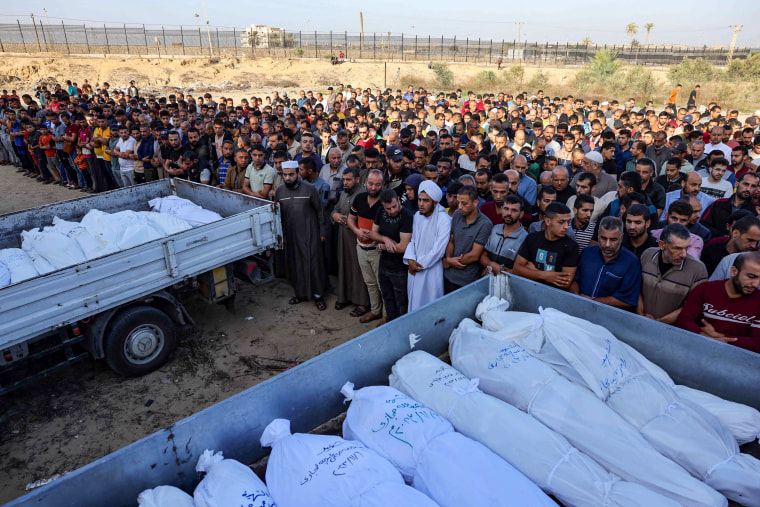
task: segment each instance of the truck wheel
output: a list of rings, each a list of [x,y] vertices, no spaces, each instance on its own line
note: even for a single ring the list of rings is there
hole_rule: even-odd
[[[108,365],[119,374],[129,377],[134,377],[144,375],[157,369],[165,363],[176,347],[176,340],[174,323],[165,313],[153,307],[147,306],[137,306],[125,310],[117,315],[111,323],[105,346],[105,358]]]

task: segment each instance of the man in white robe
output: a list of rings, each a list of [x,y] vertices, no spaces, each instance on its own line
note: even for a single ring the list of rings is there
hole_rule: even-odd
[[[423,181],[420,185],[418,192],[418,199],[419,211],[414,215],[413,230],[410,243],[407,247],[404,256],[404,262],[409,265],[409,269],[407,289],[408,293],[408,311],[410,312],[439,298],[444,295],[443,278],[443,267],[442,260],[450,238],[451,220],[444,208],[438,204],[442,197],[442,191],[434,181]]]

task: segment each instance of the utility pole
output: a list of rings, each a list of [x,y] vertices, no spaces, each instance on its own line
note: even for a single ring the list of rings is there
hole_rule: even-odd
[[[47,28],[49,37],[51,44],[55,41],[53,41],[52,31],[50,30],[50,26],[48,14],[46,8],[43,8],[44,13],[45,13]]]
[[[522,22],[516,22],[513,24],[517,25],[518,29],[518,33],[517,44],[518,48],[520,47],[521,35],[521,26],[526,23]]]
[[[360,28],[361,32],[360,41],[360,55],[363,51],[364,43],[364,35],[363,18],[363,14],[360,10]]]
[[[731,42],[728,54],[726,61],[726,66],[730,63],[733,56],[734,51],[738,34],[744,26],[742,25],[729,25],[729,27],[734,29],[734,33]]]
[[[39,52],[41,52],[41,47],[39,39],[39,37],[35,20],[34,19],[34,15],[32,12],[31,15],[32,22],[35,32]]]
[[[207,15],[206,7],[205,4],[205,0],[203,0],[203,4],[205,23],[206,21],[208,39],[209,45],[210,55],[213,56],[213,48],[211,39],[209,21]]]

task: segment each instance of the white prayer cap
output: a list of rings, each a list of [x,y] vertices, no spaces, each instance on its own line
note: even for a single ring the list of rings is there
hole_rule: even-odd
[[[435,182],[428,180],[421,182],[418,192],[419,193],[425,192],[434,202],[440,202],[442,198],[442,191]]]
[[[299,165],[297,161],[285,161],[281,163],[281,168],[298,169]]]

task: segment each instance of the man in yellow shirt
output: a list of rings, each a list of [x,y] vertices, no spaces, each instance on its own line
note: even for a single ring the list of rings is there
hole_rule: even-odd
[[[101,115],[97,117],[96,124],[91,141],[95,158],[95,174],[92,175],[96,192],[100,192],[115,188],[109,168],[111,157],[105,151],[110,141],[111,133],[106,120],[104,116]]]

